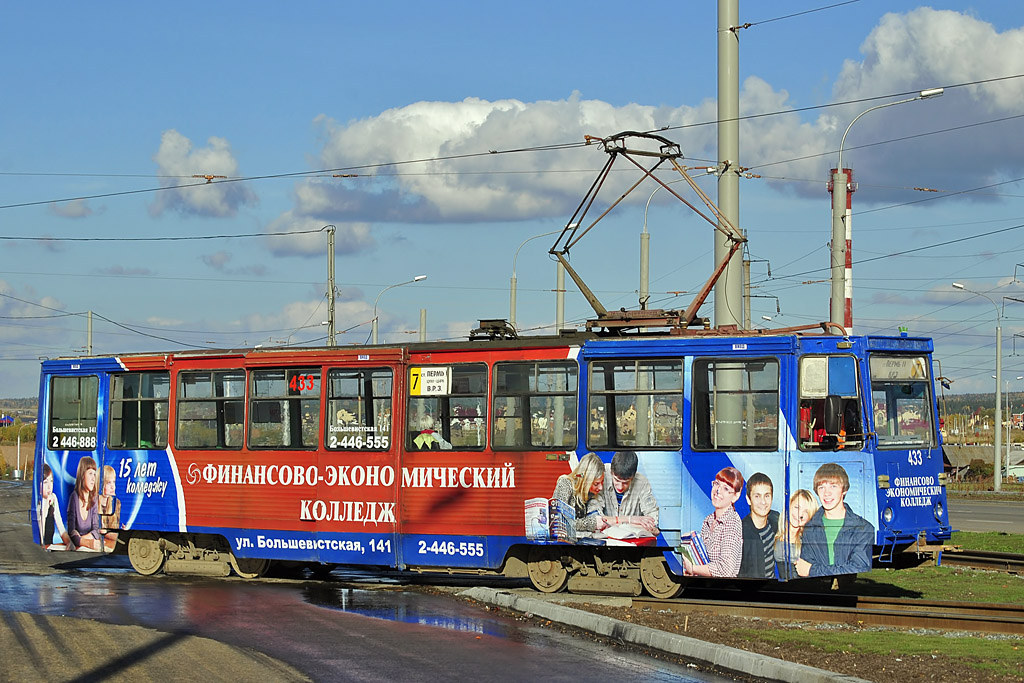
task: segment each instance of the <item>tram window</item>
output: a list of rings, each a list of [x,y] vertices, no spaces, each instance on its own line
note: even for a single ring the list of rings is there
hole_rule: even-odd
[[[318,446],[320,427],[320,405],[321,373],[319,368],[283,368],[252,370],[250,376],[249,447],[256,448],[308,449]]]
[[[168,371],[117,374],[111,376],[109,446],[116,449],[131,449],[166,448],[168,431],[168,412],[170,381]]]
[[[857,370],[857,359],[852,356],[804,356],[800,359],[798,433],[798,445],[801,450],[834,450],[860,448],[864,441],[864,428]]]
[[[492,443],[493,449],[575,449],[577,441],[576,428],[578,366],[574,361],[540,362],[503,362],[495,364],[493,371],[494,382]]]
[[[933,414],[933,404],[927,358],[919,356],[904,357],[872,355],[870,361],[872,410],[874,418],[874,427],[880,448],[922,448],[933,447],[936,442],[932,418]]]
[[[407,448],[414,450],[482,450],[486,444],[487,402],[487,366],[483,363],[464,363],[444,366],[423,366],[410,368],[407,419]]]
[[[393,371],[388,368],[359,368],[355,369],[333,369],[328,371],[327,422],[326,444],[329,449],[352,450],[388,450],[391,445]]]
[[[683,362],[676,359],[657,359],[653,360],[621,360],[592,362],[590,366],[590,385],[588,401],[588,447],[592,449],[643,448],[680,448],[682,444]]]
[[[52,377],[50,385],[50,414],[48,440],[48,447],[52,450],[94,450],[97,446],[98,389],[99,383],[98,376]]]
[[[244,370],[227,370],[223,371],[191,371],[178,373],[176,436],[176,446],[182,449],[240,449],[243,443],[245,376]]]
[[[779,387],[779,362],[775,359],[700,359],[693,362],[693,446],[695,450],[741,450],[774,451],[778,448]]]

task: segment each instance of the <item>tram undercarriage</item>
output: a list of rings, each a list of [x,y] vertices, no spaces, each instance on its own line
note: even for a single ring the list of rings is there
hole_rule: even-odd
[[[152,575],[162,570],[169,574],[195,574],[211,576],[228,576],[232,570],[240,577],[250,579],[262,576],[270,566],[270,560],[257,558],[240,558],[233,554],[227,541],[221,536],[205,534],[161,534],[149,531],[132,532],[127,541],[127,554],[132,567],[142,575]]]
[[[541,592],[552,593],[567,590],[571,593],[639,596],[644,589],[653,597],[668,598],[679,596],[685,584],[670,571],[661,550],[623,547],[602,547],[535,545],[517,547],[512,550],[504,568],[505,576],[528,577],[535,588]]]
[[[512,547],[500,574],[510,578],[528,578],[538,591],[552,594],[566,589],[570,593],[638,596],[645,590],[654,597],[669,598],[679,596],[685,584],[670,571],[661,550],[620,547],[605,547],[532,545]],[[224,537],[209,534],[161,533],[150,531],[131,532],[126,541],[127,554],[132,567],[139,573],[146,576],[158,573],[227,576],[233,571],[241,578],[252,579],[264,575],[272,562],[268,559],[235,557]],[[425,574],[446,572],[441,568],[408,567],[407,570]],[[490,573],[459,570],[455,573]]]

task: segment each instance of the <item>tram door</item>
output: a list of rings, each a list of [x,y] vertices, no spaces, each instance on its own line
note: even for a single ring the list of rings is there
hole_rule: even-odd
[[[325,444],[326,452],[322,459],[316,509],[309,510],[317,521],[320,561],[395,566],[397,547],[397,489],[401,475],[397,460],[400,435],[394,426],[396,366],[369,363],[326,368]]]
[[[65,516],[76,512],[76,507],[70,505],[76,484],[86,487],[87,478],[92,477],[90,486],[99,487],[98,423],[99,379],[97,375],[79,376],[51,376],[44,390],[41,421],[37,427],[37,441],[44,440],[35,451],[42,456],[42,462],[35,465],[35,483],[33,513],[37,528],[34,533],[45,547],[56,550],[76,549],[77,543],[70,544],[69,531],[76,520]],[[99,541],[92,538],[82,540],[83,550],[100,550]]]

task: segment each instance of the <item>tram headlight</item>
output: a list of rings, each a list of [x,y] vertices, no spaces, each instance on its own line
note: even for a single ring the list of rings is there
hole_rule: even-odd
[[[886,524],[890,524],[894,516],[894,510],[890,507],[886,507],[883,512],[882,516],[883,520]]]
[[[944,513],[944,507],[942,501],[937,501],[934,506],[933,510],[935,519],[939,522],[942,522]]]

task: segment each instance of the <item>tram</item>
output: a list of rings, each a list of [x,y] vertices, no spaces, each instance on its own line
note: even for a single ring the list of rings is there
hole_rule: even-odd
[[[147,353],[45,360],[42,365],[31,521],[36,541],[51,550],[125,552],[135,570],[260,577],[272,561],[301,562],[319,568],[348,565],[427,572],[495,574],[528,578],[538,590],[677,596],[689,576],[766,581],[863,572],[912,545],[940,544],[950,538],[930,339],[905,336],[852,336],[826,323],[819,330],[753,331],[711,328],[696,316],[700,300],[682,312],[607,312],[570,270],[599,315],[586,329],[521,339],[504,321],[486,321],[465,340],[365,346]]]

